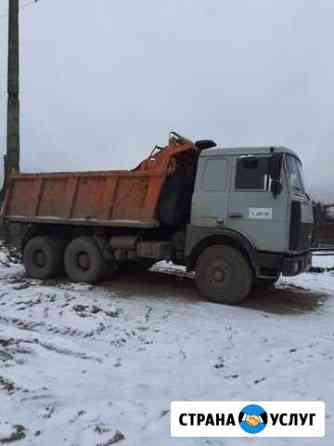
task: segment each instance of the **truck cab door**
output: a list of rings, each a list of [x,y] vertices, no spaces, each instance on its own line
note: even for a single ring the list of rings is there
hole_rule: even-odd
[[[202,156],[199,160],[196,180],[192,203],[191,224],[195,226],[210,227],[217,227],[223,225],[226,221],[228,210],[229,187],[232,158],[225,156]]]
[[[256,155],[233,157],[232,177],[226,226],[243,234],[254,246],[258,251],[279,252],[285,252],[287,248],[288,238],[288,192],[282,175],[282,190],[275,197],[271,190],[271,179],[269,173],[270,154],[260,154]]]

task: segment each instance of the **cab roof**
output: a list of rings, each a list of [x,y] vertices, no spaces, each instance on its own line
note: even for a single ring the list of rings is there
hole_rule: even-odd
[[[278,146],[268,146],[258,147],[255,146],[251,147],[247,147],[225,148],[221,148],[217,147],[201,151],[201,157],[212,157],[222,155],[238,156],[245,155],[256,155],[269,154],[274,152],[277,153],[286,153],[296,157],[296,158],[300,159],[296,152],[286,147]]]

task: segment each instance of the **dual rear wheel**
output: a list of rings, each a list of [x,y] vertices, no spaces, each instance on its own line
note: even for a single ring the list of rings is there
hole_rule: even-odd
[[[104,278],[107,273],[113,270],[112,266],[105,260],[97,243],[93,237],[80,237],[73,240],[66,247],[66,243],[60,239],[47,236],[41,236],[30,239],[24,248],[23,259],[24,265],[27,273],[30,277],[43,280],[59,276],[66,272],[70,279],[76,282],[83,282],[94,283]]]
[[[75,282],[83,282],[94,283],[112,275],[115,271],[115,264],[112,262],[107,262],[103,256],[99,245],[96,238],[87,236],[80,237],[73,240],[68,244],[59,238],[46,236],[39,236],[33,238],[28,241],[24,249],[23,256],[23,260],[26,271],[29,276],[36,279],[44,280],[56,277],[66,273],[71,280]],[[144,271],[149,269],[155,262],[149,259],[143,259],[139,260],[127,261],[119,264],[120,271],[135,273]]]
[[[27,273],[30,277],[43,280],[55,277],[61,275],[64,271],[64,264],[63,255],[64,257],[65,244],[62,240],[45,236],[38,236],[29,240],[25,246],[23,254],[23,262]]]

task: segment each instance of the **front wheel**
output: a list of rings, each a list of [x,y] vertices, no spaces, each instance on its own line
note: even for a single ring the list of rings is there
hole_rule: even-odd
[[[253,279],[252,271],[246,258],[236,248],[226,245],[214,245],[205,249],[198,259],[196,266],[196,274],[195,278],[198,289],[201,295],[214,302],[225,304],[233,305],[241,303],[247,296],[251,290]]]

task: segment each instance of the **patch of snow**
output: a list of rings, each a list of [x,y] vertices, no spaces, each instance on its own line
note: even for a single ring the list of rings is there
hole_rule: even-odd
[[[122,446],[156,445],[243,446],[251,444],[249,439],[172,439],[169,433],[169,409],[171,400],[324,400],[327,404],[327,437],[322,439],[253,439],[252,444],[262,446],[329,446],[333,444],[334,427],[331,420],[334,415],[334,327],[334,276],[331,272],[303,274],[292,278],[281,278],[275,289],[254,291],[243,306],[232,307],[210,303],[199,298],[192,280],[181,275],[184,269],[165,262],[155,266],[152,273],[122,275],[98,286],[72,284],[65,280],[43,282],[26,279],[21,265],[0,263],[0,435],[11,435],[13,426],[25,426],[25,436],[16,444],[24,446],[64,445],[89,446],[114,444]],[[313,264],[323,267],[325,259],[316,257]],[[175,268],[177,275],[162,274]],[[334,262],[332,257],[326,260],[326,267]]]
[[[312,265],[316,267],[330,268],[334,268],[334,256],[332,255],[313,255],[312,260]]]
[[[8,422],[0,421],[0,442],[3,442],[11,436],[14,430],[14,426],[10,425]]]

